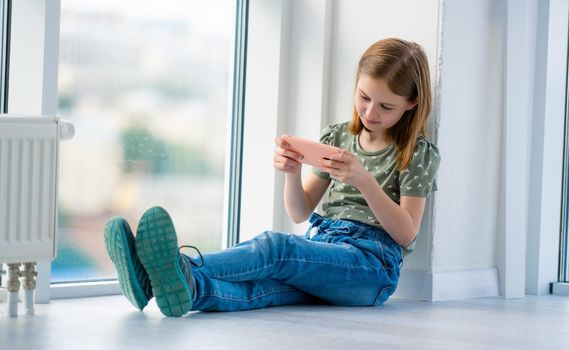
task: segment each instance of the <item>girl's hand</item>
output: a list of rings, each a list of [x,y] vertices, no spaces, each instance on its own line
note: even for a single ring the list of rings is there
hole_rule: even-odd
[[[341,152],[333,155],[328,159],[322,159],[320,169],[321,171],[329,173],[332,178],[357,188],[366,183],[371,175],[367,171],[359,160],[351,153],[343,149]]]
[[[277,146],[275,149],[275,154],[273,160],[273,162],[275,169],[282,171],[286,173],[295,174],[300,174],[301,169],[302,165],[299,161],[302,157],[302,155],[291,150],[290,151],[290,146],[283,137],[287,135],[282,135],[275,140]]]

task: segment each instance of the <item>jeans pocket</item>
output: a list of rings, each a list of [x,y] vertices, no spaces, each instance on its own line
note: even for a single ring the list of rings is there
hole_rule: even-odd
[[[381,242],[376,241],[378,251],[378,255],[382,263],[386,269],[400,268],[402,261],[402,253],[401,248],[397,247],[393,247]],[[398,251],[394,251],[395,248]]]
[[[391,257],[389,254],[388,249],[386,249],[383,243],[378,241],[374,241],[377,251],[377,256],[381,263],[384,268],[389,270],[393,269],[393,266]]]

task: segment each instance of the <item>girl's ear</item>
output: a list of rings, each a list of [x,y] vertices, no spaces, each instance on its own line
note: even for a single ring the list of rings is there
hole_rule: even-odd
[[[411,110],[415,108],[418,104],[418,102],[416,99],[415,101],[410,103],[408,107],[407,106],[406,110]]]

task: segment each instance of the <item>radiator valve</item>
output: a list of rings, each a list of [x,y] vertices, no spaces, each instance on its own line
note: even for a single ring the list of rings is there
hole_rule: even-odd
[[[24,263],[24,269],[23,273],[20,273],[20,276],[23,277],[23,288],[26,289],[31,289],[31,290],[35,289],[36,285],[35,276],[37,276],[37,272],[35,270],[35,263],[28,262],[30,263]]]
[[[7,291],[12,293],[16,293],[19,291],[20,287],[20,283],[19,278],[22,275],[20,271],[20,264],[18,263],[14,263],[12,264],[8,264],[8,279],[6,287]]]

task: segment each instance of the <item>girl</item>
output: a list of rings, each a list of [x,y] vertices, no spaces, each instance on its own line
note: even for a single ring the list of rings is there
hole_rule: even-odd
[[[105,241],[108,252],[117,269],[121,289],[130,302],[141,310],[153,295],[163,315],[179,317],[191,310],[224,311],[241,310],[288,304],[313,303],[356,306],[383,304],[396,289],[403,256],[411,251],[420,226],[427,196],[436,189],[435,178],[440,158],[437,148],[426,139],[426,123],[431,107],[430,77],[426,55],[419,45],[399,39],[386,39],[377,42],[365,51],[358,64],[352,117],[349,122],[327,126],[323,132],[320,142],[343,148],[330,159],[322,159],[305,180],[301,180],[301,155],[291,151],[283,137],[277,138],[273,167],[285,173],[284,201],[287,214],[296,223],[309,220],[310,226],[305,237],[269,231],[231,248],[192,259],[180,253],[173,223],[167,212],[159,207],[150,208],[140,219],[135,239],[125,219],[113,218],[106,224]],[[323,216],[313,212],[327,190],[328,194],[322,206]]]

